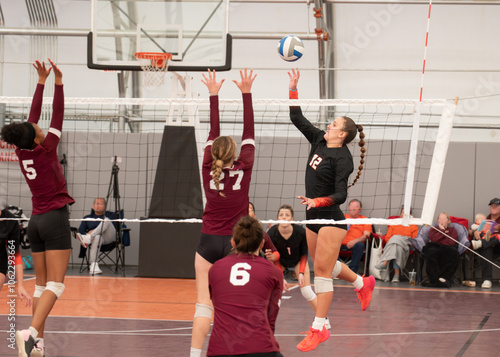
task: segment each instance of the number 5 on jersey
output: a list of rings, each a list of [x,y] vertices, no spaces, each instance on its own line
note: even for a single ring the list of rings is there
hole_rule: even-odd
[[[35,179],[37,175],[35,168],[29,166],[34,164],[33,160],[23,160],[22,163],[23,167],[26,172],[26,177],[31,180]]]
[[[241,170],[231,170],[233,171],[229,171],[229,176],[232,177],[237,176],[237,177],[236,181],[232,187],[232,190],[240,190],[241,188],[241,182],[245,173]],[[225,172],[221,172],[219,180],[219,189],[220,191],[224,190],[224,185],[223,181],[225,177]],[[217,190],[213,179],[211,179],[210,182],[210,189]],[[212,177],[213,173],[211,170],[210,174]]]

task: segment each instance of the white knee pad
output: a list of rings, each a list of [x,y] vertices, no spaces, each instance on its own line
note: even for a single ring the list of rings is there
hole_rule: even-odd
[[[326,293],[329,292],[333,292],[333,280],[330,278],[315,277],[314,280],[316,294]]]
[[[46,285],[46,290],[52,291],[56,296],[59,300],[60,297],[63,293],[65,289],[65,285],[62,283],[52,281],[48,281]]]
[[[195,313],[194,318],[201,317],[203,317],[211,319],[212,317],[213,307],[206,305],[197,303],[195,309]]]
[[[337,260],[334,267],[332,274],[332,278],[336,278],[341,272],[342,267],[341,262]]]
[[[33,298],[40,298],[44,291],[46,287],[47,286],[40,286],[35,284],[35,290],[33,296]]]
[[[316,298],[316,294],[313,291],[310,285],[309,286],[305,286],[301,288],[300,289],[302,295],[307,301],[311,301],[315,299]]]

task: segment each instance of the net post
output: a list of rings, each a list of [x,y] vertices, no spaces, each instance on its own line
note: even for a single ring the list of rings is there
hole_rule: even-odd
[[[409,156],[408,159],[408,166],[404,200],[404,207],[406,212],[410,211],[413,188],[414,178],[415,174],[416,162],[418,143],[420,124],[421,102],[417,102],[416,107],[415,116],[414,116],[412,133]],[[408,225],[407,221],[404,222],[404,224]]]
[[[443,108],[442,114],[436,139],[429,175],[421,217],[424,222],[428,224],[432,224],[434,217],[442,179],[451,134],[457,104],[447,103]]]

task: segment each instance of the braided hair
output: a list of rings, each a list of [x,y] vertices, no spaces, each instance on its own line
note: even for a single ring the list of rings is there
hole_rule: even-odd
[[[344,116],[344,130],[347,134],[344,140],[344,145],[346,145],[352,141],[356,136],[359,131],[359,137],[360,139],[358,144],[360,148],[360,163],[356,177],[352,183],[347,188],[351,187],[357,182],[361,175],[363,168],[364,160],[366,151],[364,137],[365,139],[364,129],[362,125],[358,125],[354,123],[354,122],[351,118]]]
[[[212,169],[212,178],[214,182],[215,186],[219,192],[221,196],[226,197],[219,189],[220,179],[223,167],[231,162],[234,158],[236,151],[236,143],[232,137],[228,136],[218,136],[214,141],[211,148],[211,153],[213,161],[211,171]]]

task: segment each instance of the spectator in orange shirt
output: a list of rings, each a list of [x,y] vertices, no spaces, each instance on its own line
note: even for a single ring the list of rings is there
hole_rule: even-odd
[[[393,261],[394,275],[392,281],[394,283],[398,283],[399,281],[401,267],[405,267],[410,252],[411,244],[411,240],[417,236],[418,232],[418,226],[414,225],[409,225],[408,227],[401,225],[390,225],[384,239],[385,246],[381,258],[381,262],[374,267],[382,271],[387,269],[388,265],[391,260]],[[400,213],[400,217],[403,218],[404,214],[404,209],[402,206]]]
[[[372,232],[372,225],[366,224],[354,225],[352,224],[348,226],[348,230],[341,246],[341,251],[351,251],[352,253],[351,261],[348,266],[355,273],[357,273],[359,269],[359,265],[365,248],[365,242]],[[351,218],[349,219],[368,218],[360,214],[362,207],[361,201],[353,198],[349,203],[348,210],[349,214],[344,215],[346,219]]]

